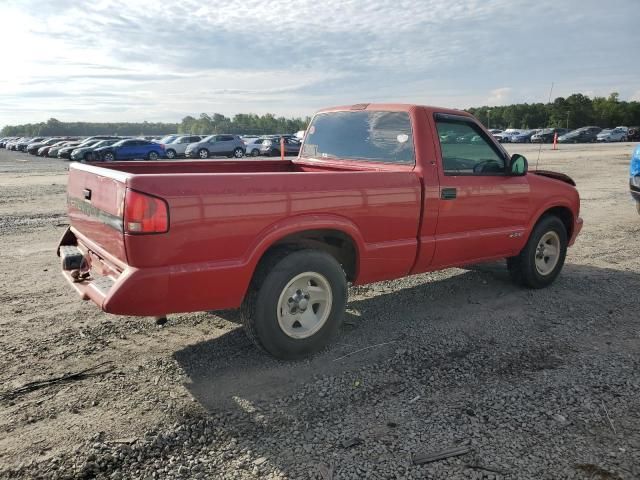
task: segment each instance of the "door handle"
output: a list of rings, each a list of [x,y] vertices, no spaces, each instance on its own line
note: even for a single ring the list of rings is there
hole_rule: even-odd
[[[442,188],[441,191],[441,199],[446,200],[451,200],[456,199],[457,195],[457,191],[456,188]]]

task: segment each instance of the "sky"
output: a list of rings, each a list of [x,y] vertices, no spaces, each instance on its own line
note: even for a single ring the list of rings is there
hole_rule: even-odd
[[[553,98],[578,92],[593,96],[619,92],[622,100],[640,100],[640,38],[638,34],[638,0],[538,0],[534,1],[502,0],[287,0],[169,0],[0,0],[0,125],[46,121],[52,117],[65,121],[179,121],[187,115],[251,113],[304,117],[325,106],[370,102],[418,103],[456,108],[524,102],[546,102],[553,82]]]

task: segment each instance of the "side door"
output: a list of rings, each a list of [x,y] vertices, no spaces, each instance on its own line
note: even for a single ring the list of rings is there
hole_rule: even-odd
[[[223,147],[222,143],[220,139],[221,135],[216,135],[211,137],[208,144],[208,149],[209,151],[212,156],[218,156],[222,155],[222,150],[221,150]]]
[[[136,140],[129,140],[125,142],[120,147],[116,147],[116,157],[118,160],[123,159],[127,159],[134,158],[136,145],[135,144]]]
[[[512,176],[508,171],[509,155],[487,135],[474,119],[464,116],[435,113],[435,138],[439,145],[436,151],[440,189],[433,266],[437,268],[494,258],[512,256],[521,248],[528,218],[530,189],[527,176]],[[471,143],[458,143],[453,139],[474,133]]]
[[[234,141],[234,137],[231,135],[219,135],[218,138],[220,144],[219,148],[222,155],[230,155],[233,151],[235,146]]]

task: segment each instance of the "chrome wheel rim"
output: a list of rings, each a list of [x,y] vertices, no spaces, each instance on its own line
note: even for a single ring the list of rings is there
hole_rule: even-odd
[[[169,159],[173,159],[175,155],[173,151],[172,150],[168,150],[166,154]]]
[[[560,239],[558,235],[555,231],[549,231],[541,237],[536,248],[535,263],[537,272],[541,275],[545,276],[550,274],[554,270],[558,263],[560,255]]]
[[[110,153],[106,153],[104,157],[106,161],[112,161],[113,159],[113,154]]]
[[[200,158],[204,158],[203,159],[208,157],[208,154],[206,150],[201,150],[199,153]]]
[[[277,307],[277,315],[280,328],[288,336],[295,339],[303,339],[313,336],[324,326],[329,316],[332,305],[332,291],[328,280],[322,275],[316,272],[305,272],[298,275],[288,282],[280,295]]]
[[[236,158],[240,158],[244,156],[244,154],[242,150],[238,148],[238,149],[235,150],[235,156]]]

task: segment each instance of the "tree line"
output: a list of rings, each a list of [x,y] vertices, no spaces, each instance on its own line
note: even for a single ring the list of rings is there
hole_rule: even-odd
[[[162,135],[169,133],[202,134],[220,133],[251,134],[295,133],[300,130],[304,130],[311,119],[277,117],[269,113],[264,115],[248,114],[238,114],[231,118],[218,113],[210,115],[203,113],[197,118],[188,115],[179,123],[126,123],[62,122],[52,117],[46,122],[18,125],[5,126],[0,132],[0,136],[89,136],[103,134],[126,136]]]
[[[565,98],[561,97],[556,98],[552,103],[515,104],[503,106],[469,108],[467,111],[474,115],[488,128],[514,128],[561,127],[573,129],[585,126],[598,126],[604,128],[620,126],[640,126],[640,101],[620,101],[618,93],[614,92],[607,97],[595,97],[591,98],[582,94],[573,94]]]
[[[162,135],[168,133],[201,134],[218,133],[253,134],[293,133],[305,129],[311,118],[292,118],[278,117],[269,113],[263,115],[251,114],[236,114],[231,118],[218,113],[210,114],[203,113],[197,118],[190,116],[184,117],[180,123],[124,123],[62,122],[54,118],[44,122],[20,125],[5,126],[0,133],[1,136],[88,136],[102,134],[109,134],[125,136],[150,135]],[[605,128],[619,126],[640,126],[640,101],[620,101],[618,93],[613,92],[607,97],[589,97],[580,93],[557,98],[551,103],[528,103],[489,107],[485,106],[466,109],[489,128],[516,128],[563,127],[571,129],[591,125]]]

